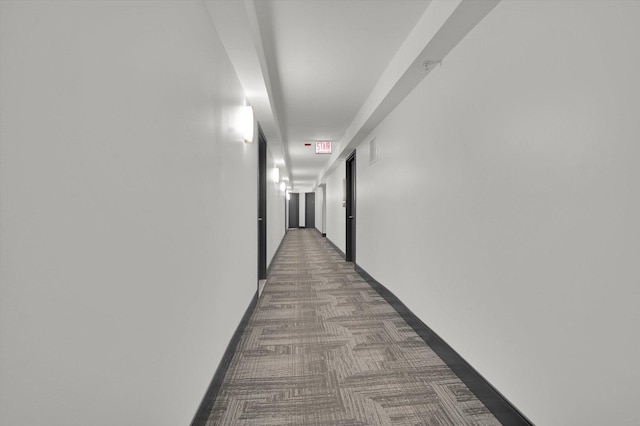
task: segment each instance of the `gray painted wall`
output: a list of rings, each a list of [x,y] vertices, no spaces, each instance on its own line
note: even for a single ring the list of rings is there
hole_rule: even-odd
[[[640,352],[640,269],[640,202],[639,198],[640,118],[640,2],[576,2],[504,1],[386,118],[358,148],[357,263],[388,287],[537,425],[640,425],[640,415],[636,407]],[[327,236],[343,248],[344,210],[339,202],[344,166],[327,178]],[[379,160],[369,165],[368,142],[375,137],[379,144]]]
[[[191,421],[229,341],[256,290],[256,256],[251,254],[256,249],[257,173],[257,144],[244,144],[233,129],[237,107],[244,103],[244,94],[202,2],[19,2],[1,1],[0,6],[1,173],[0,302],[0,425],[85,425],[187,425]]]

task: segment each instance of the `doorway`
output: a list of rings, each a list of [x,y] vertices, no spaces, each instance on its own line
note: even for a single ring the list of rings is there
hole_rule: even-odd
[[[356,257],[356,152],[354,151],[346,160],[346,228],[346,260],[355,263]]]
[[[289,228],[299,228],[299,193],[290,193],[289,206]]]
[[[311,192],[305,194],[305,228],[315,228],[315,193]]]
[[[267,219],[266,215],[267,209],[266,203],[267,195],[267,142],[260,127],[258,130],[259,136],[258,188],[258,280],[262,280],[267,278],[267,267],[266,263],[267,249],[267,229],[266,225]]]

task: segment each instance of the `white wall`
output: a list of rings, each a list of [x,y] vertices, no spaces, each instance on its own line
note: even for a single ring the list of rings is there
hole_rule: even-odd
[[[290,221],[289,215],[290,215],[289,211],[289,207],[290,199],[287,199],[285,206],[285,213],[286,221],[285,221],[287,230],[289,227],[289,219]],[[285,192],[285,196],[286,198],[286,194]],[[290,195],[289,196],[290,198]]]
[[[243,92],[201,1],[159,2],[147,0],[136,2],[0,2],[1,177],[0,398],[0,425],[187,425],[191,421],[229,341],[256,290],[256,256],[246,255],[256,249],[257,144],[246,145],[230,132],[234,109],[243,103]]]
[[[279,183],[274,181],[271,174],[275,166],[275,161],[273,155],[269,149],[267,151],[267,208],[267,266],[270,265],[277,250],[285,234],[285,193],[280,190]]]
[[[327,214],[326,212],[327,208],[326,189],[326,185],[324,185],[323,188],[323,194],[322,215],[322,232],[326,234],[326,222]]]
[[[576,2],[504,1],[398,106],[358,148],[357,263],[398,296],[537,425],[640,425],[640,415],[637,409],[640,349],[640,269],[640,204],[638,186],[640,179],[640,72],[640,2]],[[342,245],[344,215],[337,203],[343,166],[327,180],[328,237]],[[368,166],[368,141],[375,136],[379,144],[379,161]]]
[[[306,203],[305,194],[306,193],[303,192],[299,193],[299,227],[305,227],[306,225]]]
[[[321,233],[325,233],[325,205],[325,186],[319,186],[315,191],[315,226]]]
[[[345,253],[346,251],[346,218],[345,207],[343,207],[343,181],[346,175],[344,162],[336,168],[331,174],[326,177],[326,237]]]

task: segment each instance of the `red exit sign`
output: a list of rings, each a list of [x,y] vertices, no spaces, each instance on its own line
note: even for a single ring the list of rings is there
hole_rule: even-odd
[[[316,154],[331,154],[331,142],[325,141],[321,142],[316,142]]]

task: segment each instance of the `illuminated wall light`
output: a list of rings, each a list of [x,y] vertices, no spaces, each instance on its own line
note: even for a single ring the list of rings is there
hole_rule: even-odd
[[[283,180],[281,183],[280,181],[280,190],[283,192],[287,191],[286,190],[286,184]]]
[[[253,107],[249,106],[242,106],[240,112],[240,128],[242,132],[244,143],[253,143],[254,139],[254,118]]]
[[[278,183],[280,180],[279,168],[275,167],[272,171],[272,178],[275,183]]]
[[[289,200],[290,200],[290,192],[287,191],[286,195],[286,199]]]

